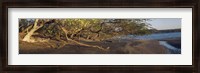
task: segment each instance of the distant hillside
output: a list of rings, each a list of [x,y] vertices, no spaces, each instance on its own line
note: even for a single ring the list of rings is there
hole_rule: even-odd
[[[181,29],[168,29],[166,30],[154,30],[154,33],[163,33],[176,32],[181,32]]]

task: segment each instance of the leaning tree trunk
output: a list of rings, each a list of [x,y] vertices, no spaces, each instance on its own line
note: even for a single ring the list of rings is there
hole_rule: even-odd
[[[64,31],[66,39],[69,40],[68,33],[68,32],[63,26],[62,28],[59,24],[59,26],[62,30],[63,31]]]
[[[32,42],[31,37],[35,31],[42,27],[44,25],[42,24],[38,25],[38,20],[40,19],[36,19],[32,29],[31,28],[30,32],[26,33],[28,34],[23,38],[23,41],[30,42]]]
[[[28,32],[33,26],[34,25],[29,25],[26,29],[22,30],[22,33],[28,33]]]
[[[70,38],[73,38],[75,34],[71,34]]]

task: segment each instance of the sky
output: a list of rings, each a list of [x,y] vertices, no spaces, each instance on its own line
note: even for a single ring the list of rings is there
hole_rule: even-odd
[[[149,23],[152,25],[152,27],[157,29],[158,30],[171,29],[181,28],[181,18],[152,18],[154,19],[149,19],[151,20],[146,22]]]
[[[152,27],[158,30],[172,29],[182,28],[181,27],[181,18],[150,18],[150,20],[146,22],[149,23],[153,26]]]

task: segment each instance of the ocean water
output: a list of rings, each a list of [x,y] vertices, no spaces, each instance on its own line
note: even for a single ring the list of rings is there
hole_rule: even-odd
[[[173,32],[171,33],[159,33],[147,35],[140,36],[136,36],[135,39],[149,40],[156,40],[163,39],[172,38],[176,38],[181,37],[181,32]]]
[[[181,37],[181,32],[173,32],[169,33],[158,33],[146,35],[140,35],[142,36],[134,35],[120,36],[114,37],[114,39],[132,39],[145,40],[157,40],[171,38],[177,38]]]

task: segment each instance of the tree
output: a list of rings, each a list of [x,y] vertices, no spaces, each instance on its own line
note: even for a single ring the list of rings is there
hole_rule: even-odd
[[[25,36],[23,39],[23,41],[32,42],[34,42],[34,40],[31,40],[31,35],[32,37],[33,33],[39,29],[45,25],[43,24],[45,24],[50,21],[47,19],[43,20],[39,19],[35,19],[35,21],[32,28],[30,30]]]
[[[22,19],[18,22],[20,22],[20,27],[19,29],[23,28],[27,30],[28,31],[24,38],[23,37],[23,41],[30,42],[34,42],[34,39],[31,40],[31,37],[36,31],[44,36],[48,36],[52,37],[57,40],[60,41],[65,42],[63,43],[67,44],[67,42],[73,42],[80,45],[85,46],[98,48],[103,50],[107,50],[109,48],[104,48],[99,46],[86,44],[78,41],[81,37],[81,39],[97,41],[97,40],[99,41],[111,38],[115,36],[125,35],[134,34],[140,35],[145,34],[151,33],[149,30],[150,25],[146,23],[147,19],[31,19],[34,20],[34,23],[29,23],[26,19]]]
[[[90,20],[92,21],[85,19],[75,19],[71,20],[62,20],[59,22],[57,23],[62,23],[57,25],[62,29],[65,34],[65,36],[67,40],[68,41],[73,42],[80,45],[85,46],[98,48],[102,50],[106,50],[109,48],[104,48],[99,46],[86,44],[73,40],[74,35],[77,35],[77,32],[81,32],[83,30],[88,29],[86,28],[91,27],[91,25],[96,23],[98,21],[96,20]],[[70,34],[70,37],[68,37],[68,34]],[[70,28],[66,29],[68,28],[66,27],[72,27]]]

